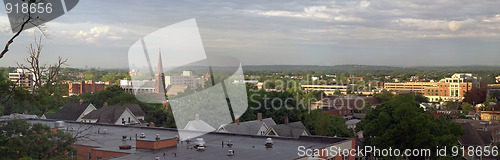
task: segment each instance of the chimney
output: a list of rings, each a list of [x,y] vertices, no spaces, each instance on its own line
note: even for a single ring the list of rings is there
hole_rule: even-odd
[[[83,106],[83,102],[84,102],[81,98],[79,102],[81,106],[82,104]]]
[[[235,122],[238,126],[240,122],[239,118],[238,117],[236,120],[235,118]]]
[[[107,101],[103,103],[103,107],[108,106],[108,105]]]
[[[155,124],[152,122],[150,122],[149,127],[155,127]]]
[[[26,108],[24,111],[25,116],[26,115],[28,114],[28,110]]]
[[[195,114],[195,120],[200,120],[199,115],[200,114]]]
[[[257,116],[257,120],[263,121],[262,120],[262,113],[258,113]]]
[[[285,116],[284,119],[284,124],[288,124],[289,122],[288,116]]]

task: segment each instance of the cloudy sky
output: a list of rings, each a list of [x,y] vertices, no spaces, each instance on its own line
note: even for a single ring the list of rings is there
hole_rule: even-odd
[[[357,0],[327,1],[293,1],[287,0],[277,1],[257,0],[238,2],[217,0],[213,1],[167,1],[162,0],[150,1],[120,0],[81,0],[74,9],[55,20],[45,24],[44,53],[43,62],[52,63],[60,56],[68,58],[70,67],[124,68],[128,66],[127,54],[130,47],[143,36],[170,25],[192,18],[196,19],[206,53],[234,56],[241,60],[244,65],[272,65],[279,64],[324,65],[355,64],[401,66],[485,65],[498,65],[500,61],[500,0],[421,0],[412,2],[392,0],[362,1]],[[11,51],[0,61],[0,66],[16,66],[16,62],[23,63],[23,58],[27,56],[26,48],[33,40],[35,36],[41,34],[36,30],[28,30],[19,37],[11,47]],[[8,17],[3,9],[0,13],[1,46],[13,35],[9,30]]]

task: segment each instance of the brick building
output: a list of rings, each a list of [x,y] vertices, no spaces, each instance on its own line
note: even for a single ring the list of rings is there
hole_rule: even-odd
[[[457,73],[450,78],[446,78],[439,81],[435,86],[429,87],[424,87],[424,96],[428,97],[431,102],[437,102],[441,100],[444,101],[457,101],[461,102],[464,98],[465,93],[475,87],[480,88],[480,78],[474,77],[469,73]]]
[[[85,81],[72,83],[68,83],[68,96],[74,95],[78,95],[84,93],[90,92],[93,93],[104,90],[107,87],[111,86],[111,83],[109,82],[96,82],[92,80],[93,81]]]

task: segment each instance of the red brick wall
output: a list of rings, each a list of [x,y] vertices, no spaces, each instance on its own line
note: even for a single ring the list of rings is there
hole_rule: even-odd
[[[136,140],[136,147],[138,148],[155,149],[159,149],[163,148],[172,147],[177,145],[177,139],[175,138],[173,139],[171,139],[159,141],[145,141],[139,140],[141,139]]]
[[[108,158],[116,157],[126,155],[129,153],[114,152],[110,151],[94,150],[92,150],[92,160],[97,160],[97,158],[105,159]]]
[[[88,158],[88,154],[91,153],[91,152],[93,148],[97,148],[99,147],[95,147],[80,145],[75,145],[77,144],[73,145],[73,147],[77,149],[77,159],[80,160],[82,159],[87,160]],[[93,153],[92,156],[93,157],[94,157]]]

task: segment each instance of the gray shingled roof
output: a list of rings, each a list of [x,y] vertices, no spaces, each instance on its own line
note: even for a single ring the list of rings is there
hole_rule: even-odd
[[[462,126],[466,133],[461,136],[460,137],[460,143],[465,146],[483,146],[490,145],[492,141],[492,135],[491,131],[485,131],[479,130],[474,127],[469,123],[461,123]]]
[[[83,103],[81,106],[80,103],[75,103],[71,102],[73,103],[68,103],[65,105],[63,107],[58,113],[50,114],[45,114],[45,117],[48,119],[67,120],[76,121],[85,110],[90,104],[91,103]]]
[[[97,119],[97,123],[115,123],[124,111],[128,108],[136,117],[141,116],[145,116],[145,114],[142,110],[138,104],[126,104],[128,105],[118,106],[104,106],[97,110],[95,110],[84,116],[83,119]]]
[[[275,130],[279,137],[288,137],[299,138],[302,134],[304,131],[309,135],[311,135],[307,128],[304,126],[302,122],[299,121],[295,122],[294,122],[286,124],[281,124],[269,127]]]
[[[264,118],[266,119],[242,122],[239,124],[234,123],[223,126],[224,130],[229,133],[234,133],[252,135],[256,135],[263,124],[266,124],[267,128],[268,127],[276,125],[275,121],[271,118]]]

